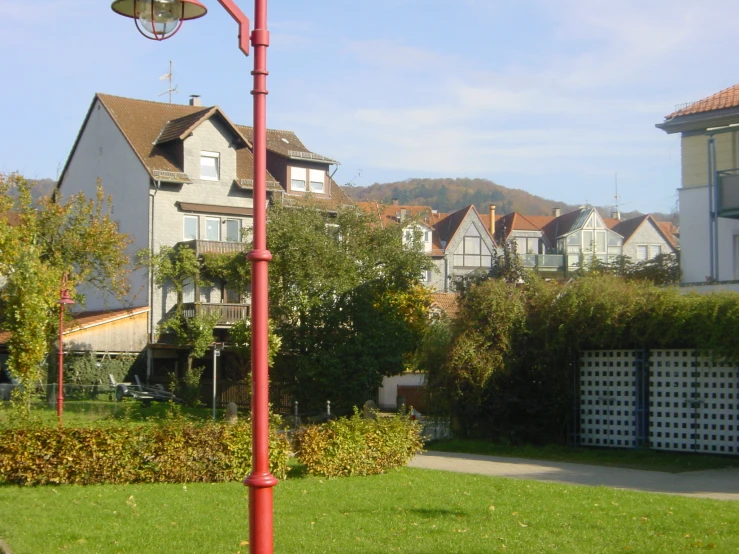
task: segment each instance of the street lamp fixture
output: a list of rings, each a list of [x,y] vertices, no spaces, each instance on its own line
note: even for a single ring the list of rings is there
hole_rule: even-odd
[[[71,297],[67,285],[67,275],[64,274],[61,281],[60,290],[60,297],[58,303],[60,304],[59,317],[59,335],[58,358],[58,379],[57,402],[57,408],[58,424],[61,428],[63,424],[63,404],[64,400],[63,389],[63,365],[64,361],[63,340],[63,329],[65,305],[74,304],[74,300]]]
[[[185,20],[195,19],[204,16],[207,12],[207,8],[197,0],[115,0],[111,7],[116,13],[133,19],[139,32],[148,39],[160,41],[171,37],[179,30]]]
[[[266,233],[266,96],[268,92],[266,86],[267,69],[266,52],[269,45],[269,33],[267,29],[267,0],[254,0],[255,7],[254,28],[250,33],[250,22],[233,0],[217,0],[220,4],[239,25],[239,49],[248,57],[250,44],[254,49],[253,90],[253,179],[253,248],[246,257],[252,263],[252,294],[251,317],[252,339],[252,470],[243,483],[249,487],[249,548],[251,554],[271,554],[273,550],[273,488],[278,480],[269,472],[269,406],[268,383],[268,264],[273,255],[267,250]],[[172,36],[185,20],[202,17],[208,10],[197,0],[115,0],[111,7],[117,13],[135,19],[138,30],[150,39],[163,40]]]

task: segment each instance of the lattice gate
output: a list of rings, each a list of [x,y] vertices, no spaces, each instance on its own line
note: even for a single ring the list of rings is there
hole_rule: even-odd
[[[739,375],[735,364],[727,362],[716,362],[704,357],[697,357],[692,350],[652,350],[650,358],[650,447],[660,450],[685,451],[736,454],[739,450],[739,430],[737,426],[737,416],[739,409],[737,390]]]
[[[580,360],[579,375],[579,444],[612,447],[635,447],[643,445],[659,450],[703,452],[735,454],[739,452],[739,371],[734,363],[713,361],[707,358],[697,357],[694,350],[596,350],[583,352]]]
[[[621,447],[634,447],[638,445],[641,409],[637,404],[637,393],[641,388],[640,352],[632,350],[598,350],[583,352],[580,363],[580,444],[585,445]]]

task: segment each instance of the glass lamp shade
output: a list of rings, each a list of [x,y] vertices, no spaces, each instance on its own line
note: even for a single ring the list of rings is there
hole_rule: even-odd
[[[183,21],[201,17],[207,13],[206,7],[197,0],[115,0],[110,7],[117,13],[134,19],[137,29],[147,38],[154,40],[163,40],[172,36],[178,31]]]

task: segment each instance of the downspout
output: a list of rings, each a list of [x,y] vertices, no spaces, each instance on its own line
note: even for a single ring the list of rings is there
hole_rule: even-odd
[[[714,207],[714,195],[713,191],[715,172],[715,160],[714,156],[715,152],[715,140],[713,135],[710,135],[707,141],[708,182],[709,204],[709,261],[710,273],[709,277],[712,282],[716,280],[715,267],[715,262]]]
[[[151,268],[147,269],[148,275],[149,315],[149,345],[153,344],[155,340],[154,319],[154,283]],[[150,192],[151,203],[150,208],[150,220],[149,224],[150,232],[150,242],[149,247],[150,251],[150,255],[154,255],[155,217],[154,218],[155,206],[155,198],[161,183],[157,180],[153,180],[154,186],[154,190]],[[153,355],[150,345],[147,349],[147,382],[153,371]]]

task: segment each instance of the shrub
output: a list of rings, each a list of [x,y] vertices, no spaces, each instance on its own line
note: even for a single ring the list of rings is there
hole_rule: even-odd
[[[296,457],[306,465],[309,473],[329,477],[380,474],[387,470],[405,465],[414,455],[422,451],[422,444],[420,424],[403,415],[398,415],[373,419],[363,419],[356,408],[353,416],[330,421],[322,425],[312,425],[299,430],[295,436]]]
[[[241,480],[249,473],[251,466],[251,424],[247,421],[236,425],[184,422],[152,425],[76,428],[23,427],[0,430],[0,482],[28,485],[49,484],[151,483],[218,482]],[[278,478],[285,478],[290,447],[287,437],[272,426],[270,430],[270,471]]]

